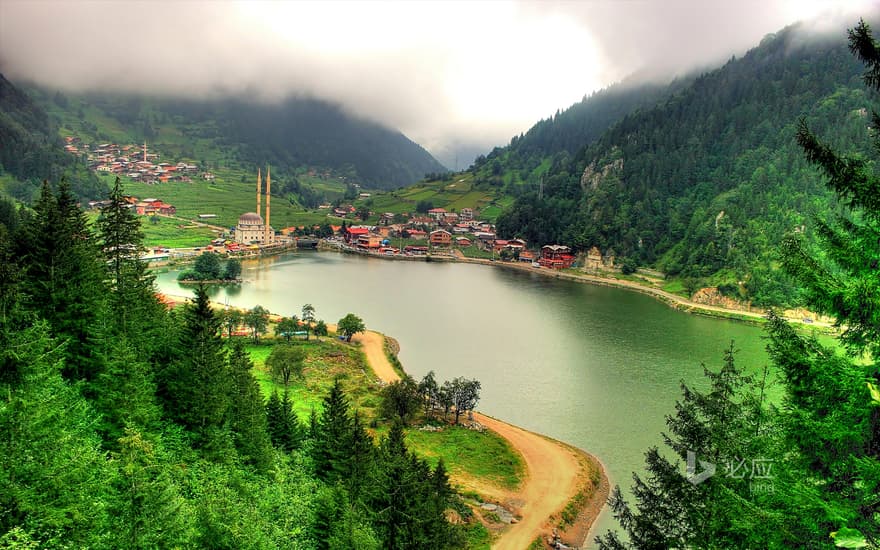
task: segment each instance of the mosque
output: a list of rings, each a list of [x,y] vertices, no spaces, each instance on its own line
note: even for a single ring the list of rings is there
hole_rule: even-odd
[[[261,174],[258,168],[256,203],[256,212],[247,212],[240,216],[234,234],[235,241],[242,244],[252,244],[267,245],[275,243],[275,232],[270,225],[270,191],[271,179],[270,168],[267,168],[266,187],[265,195],[266,199],[265,222],[260,213],[261,207],[261,197],[262,189]]]

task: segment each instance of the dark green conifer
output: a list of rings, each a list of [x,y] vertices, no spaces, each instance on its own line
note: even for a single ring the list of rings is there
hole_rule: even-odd
[[[319,478],[331,484],[346,477],[349,467],[351,432],[351,419],[349,405],[341,386],[341,382],[337,379],[323,403],[323,407],[316,424],[313,451],[313,457],[315,461],[316,472]]]
[[[11,333],[0,348],[0,363],[18,374],[17,380],[0,382],[0,534],[17,527],[28,533],[44,547],[106,547],[108,494],[107,481],[113,478],[111,468],[93,428],[97,418],[85,398],[61,377],[64,357],[61,345],[50,337],[45,322]]]
[[[106,267],[105,276],[110,290],[109,298],[112,315],[111,330],[116,334],[124,334],[137,349],[151,358],[158,349],[157,343],[164,341],[161,337],[163,308],[157,298],[154,286],[154,278],[147,270],[147,265],[140,257],[144,250],[144,236],[139,219],[127,199],[118,176],[108,197],[106,205],[102,207],[97,226]]]
[[[271,442],[269,438],[266,414],[259,385],[252,373],[253,364],[241,341],[234,341],[229,357],[229,366],[232,379],[232,392],[230,396],[230,423],[236,447],[244,461],[254,466],[259,470],[264,471],[271,467],[272,457]]]
[[[53,334],[66,343],[65,375],[70,378],[92,380],[101,370],[100,356],[96,353],[101,335],[99,319],[104,305],[104,294],[97,246],[84,214],[78,206],[66,181],[62,180],[55,195],[48,182],[44,182],[32,216],[28,217],[20,228],[17,241],[25,272],[23,279],[28,305],[42,318],[48,321]]]
[[[202,446],[222,446],[228,426],[228,413],[232,388],[232,382],[222,338],[219,318],[210,305],[206,289],[200,285],[195,292],[195,300],[184,307],[183,326],[177,348],[178,357],[161,375],[160,394],[165,408],[173,419],[199,435]]]

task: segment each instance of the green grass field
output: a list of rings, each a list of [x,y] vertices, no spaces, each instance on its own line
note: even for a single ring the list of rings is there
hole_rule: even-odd
[[[206,227],[190,225],[173,219],[157,216],[154,220],[146,217],[142,218],[142,226],[145,236],[145,246],[150,247],[164,247],[173,248],[202,247],[208,245],[212,239],[217,238],[217,233]]]
[[[429,459],[433,465],[441,458],[453,475],[478,477],[479,479],[507,489],[515,489],[519,484],[524,473],[524,465],[521,458],[502,437],[490,431],[482,433],[462,427],[449,426],[441,432],[409,430],[406,436],[407,444],[419,455]]]
[[[353,410],[359,410],[366,423],[377,417],[380,402],[378,394],[381,387],[379,381],[366,365],[363,355],[358,347],[337,341],[325,339],[320,341],[313,339],[308,342],[299,342],[294,345],[303,345],[307,350],[308,355],[304,366],[303,377],[292,381],[289,389],[294,408],[302,422],[307,422],[312,410],[320,411],[322,402],[337,378],[340,380]],[[267,397],[274,391],[283,392],[283,385],[273,381],[265,365],[266,360],[275,344],[270,340],[258,345],[249,344],[248,349],[255,364],[254,373]]]
[[[389,212],[397,214],[406,213],[414,214],[419,201],[429,201],[435,207],[453,211],[459,211],[464,208],[472,208],[479,211],[481,220],[493,222],[504,208],[513,202],[513,197],[501,197],[495,189],[477,189],[473,184],[471,174],[456,174],[450,179],[441,181],[421,183],[406,188],[393,191],[373,193],[371,197],[355,201],[355,206],[367,206],[375,215],[369,221],[375,222],[382,213]]]
[[[302,378],[293,380],[289,389],[295,411],[302,422],[307,422],[312,411],[320,411],[324,399],[336,379],[340,380],[353,411],[359,411],[365,424],[375,423],[378,427],[372,431],[377,438],[387,433],[388,423],[379,419],[381,384],[367,365],[363,354],[358,346],[327,338],[318,341],[313,338],[308,342],[299,342],[294,345],[303,345],[308,351]],[[430,432],[407,428],[407,442],[411,449],[434,466],[439,459],[443,460],[451,474],[459,479],[477,478],[481,481],[510,489],[518,486],[524,473],[524,466],[520,457],[506,441],[492,432],[481,433],[460,427],[445,426],[442,432]],[[265,364],[276,341],[265,338],[259,345],[248,343],[247,348],[255,365],[254,373],[266,398],[274,391],[283,391],[283,386],[272,380]]]

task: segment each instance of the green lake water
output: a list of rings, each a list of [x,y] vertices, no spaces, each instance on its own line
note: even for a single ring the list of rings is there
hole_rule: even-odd
[[[701,362],[718,369],[725,348],[734,340],[738,363],[755,372],[768,361],[760,327],[677,312],[648,296],[625,290],[547,278],[538,274],[469,264],[390,261],[343,254],[304,252],[244,263],[242,286],[212,289],[214,301],[247,308],[260,304],[274,313],[299,316],[302,304],[313,303],[317,317],[333,323],[350,311],[362,317],[368,328],[393,336],[401,343],[400,358],[406,370],[417,379],[433,369],[440,381],[462,375],[482,382],[482,397],[478,407],[482,412],[585,449],[603,460],[612,484],[630,487],[632,472],[643,470],[643,454],[650,445],[661,445],[660,432],[665,429],[664,416],[672,412],[681,381],[703,386]],[[175,271],[158,275],[159,290],[171,294],[188,295],[192,289],[177,285]],[[606,510],[593,532],[615,527]]]

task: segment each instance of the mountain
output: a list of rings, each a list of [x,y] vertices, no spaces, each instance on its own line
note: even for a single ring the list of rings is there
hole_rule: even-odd
[[[88,140],[140,143],[147,141],[158,151],[170,156],[207,164],[213,168],[252,169],[256,166],[270,164],[279,172],[295,173],[310,170],[332,173],[348,182],[375,189],[393,189],[414,183],[426,174],[446,170],[428,152],[399,132],[349,114],[337,105],[315,99],[293,97],[278,103],[262,103],[235,98],[204,100],[148,97],[117,93],[94,93],[64,96],[60,103],[54,99],[60,94],[34,87],[28,90],[53,116],[57,116],[65,130]]]
[[[815,169],[807,164],[794,136],[800,118],[830,144],[865,143],[868,121],[866,93],[861,80],[862,65],[847,51],[843,32],[833,38],[811,38],[797,25],[768,36],[749,53],[697,78],[647,108],[636,109],[575,154],[544,157],[543,184],[531,180],[513,188],[518,200],[498,218],[498,234],[523,237],[534,243],[562,242],[583,250],[595,246],[625,258],[629,265],[655,266],[671,275],[716,284],[726,293],[761,304],[795,303],[795,288],[777,271],[775,246],[787,232],[798,231],[810,235],[813,215],[828,215],[835,206]],[[503,164],[513,151],[515,143],[472,169],[506,184],[515,181],[518,167]]]
[[[83,197],[93,198],[103,194],[107,191],[85,167],[77,163],[77,159],[65,153],[61,140],[47,113],[26,94],[0,74],[0,174],[5,192],[21,200],[29,200],[42,179],[56,181],[63,177],[69,179],[75,193]]]
[[[685,77],[668,84],[647,83],[626,80],[594,93],[551,117],[538,122],[525,133],[514,137],[506,147],[497,147],[487,155],[479,155],[467,173],[431,173],[422,182],[403,190],[375,195],[363,202],[365,206],[375,211],[396,213],[413,212],[426,207],[440,207],[454,211],[465,207],[477,210],[483,220],[494,221],[501,211],[512,204],[514,199],[529,188],[529,184],[538,182],[555,162],[564,162],[600,136],[612,125],[634,110],[650,106],[684,86],[693,78]]]

